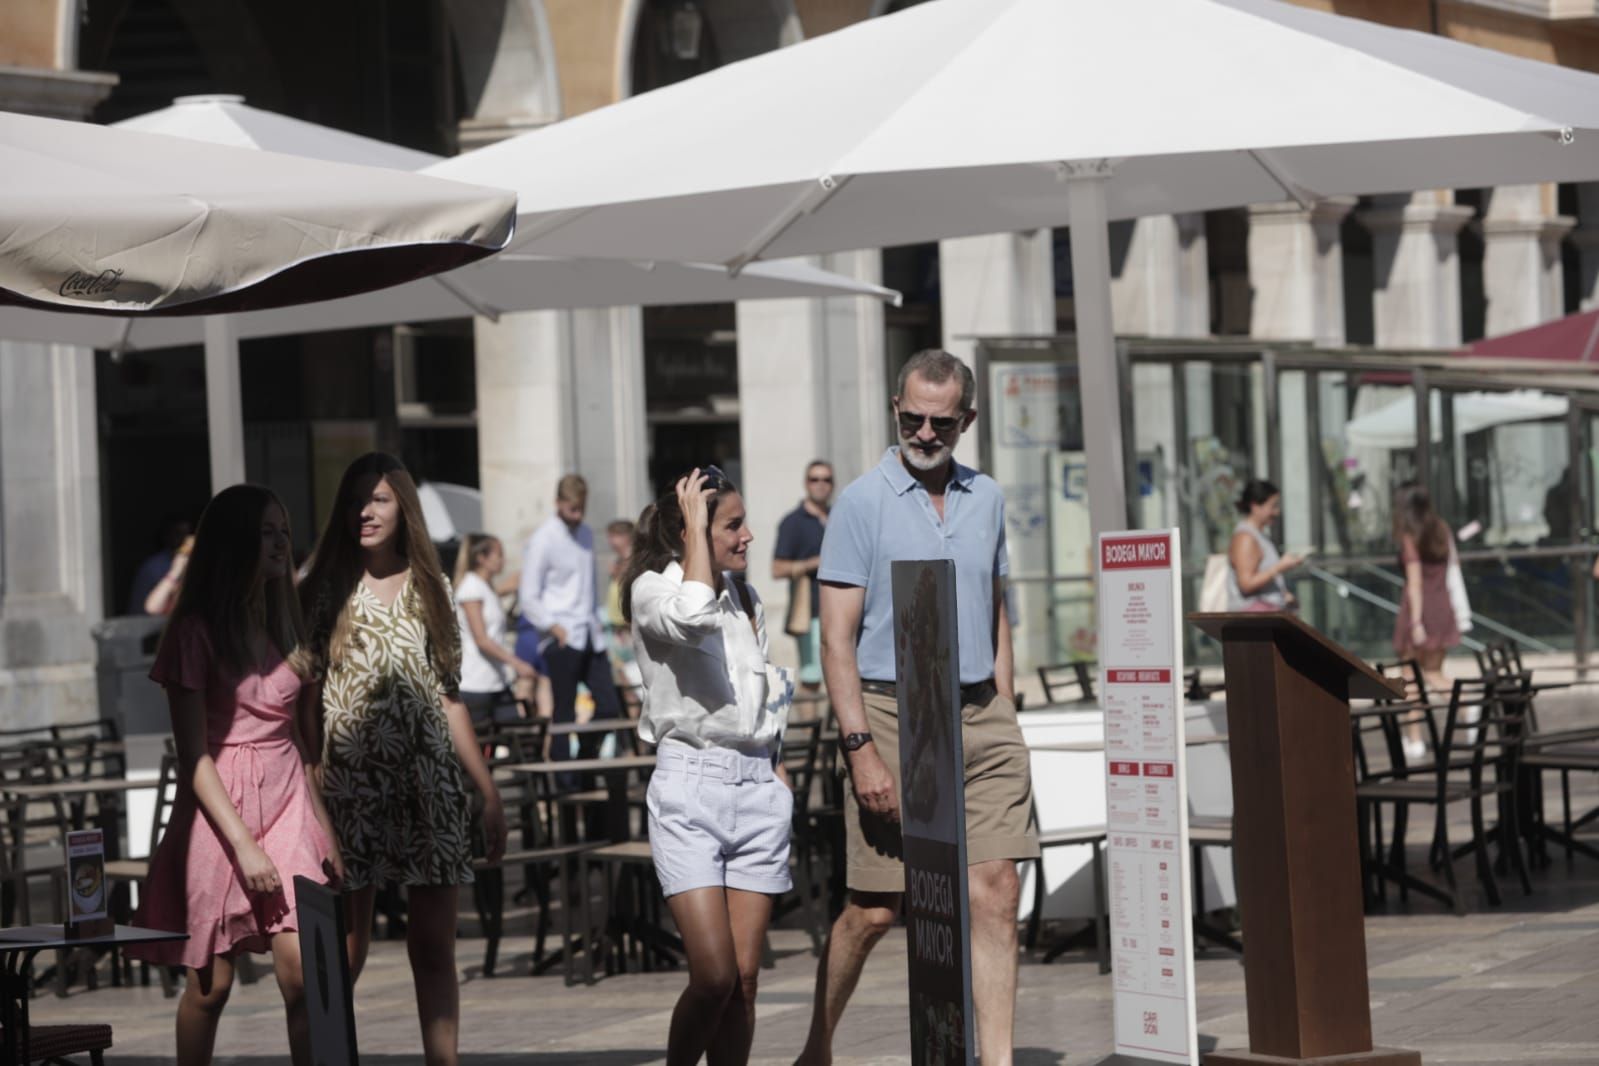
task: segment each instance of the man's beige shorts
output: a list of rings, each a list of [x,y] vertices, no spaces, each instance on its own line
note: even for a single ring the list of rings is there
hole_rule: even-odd
[[[1040,852],[1033,815],[1029,756],[1012,701],[996,694],[986,705],[966,704],[962,709],[968,864],[993,860],[1036,858]],[[852,787],[845,783],[845,817],[847,841],[847,886],[855,891],[897,893],[905,891],[900,825],[861,809]],[[893,697],[867,691],[863,694],[868,730],[899,791],[900,771],[897,700]]]

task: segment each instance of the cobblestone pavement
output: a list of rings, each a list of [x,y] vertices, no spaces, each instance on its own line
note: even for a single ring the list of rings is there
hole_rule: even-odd
[[[1599,902],[1575,903],[1576,895],[1599,901],[1599,882],[1558,869],[1538,882],[1541,907],[1537,913],[1518,911],[1514,901],[1498,912],[1457,917],[1425,910],[1367,919],[1374,1029],[1380,1044],[1420,1049],[1426,1063],[1478,1066],[1557,1062],[1599,1064]],[[591,987],[564,987],[559,975],[526,977],[528,940],[510,940],[513,966],[486,980],[470,967],[462,987],[464,1060],[470,1064],[528,1063],[537,1066],[638,1066],[662,1061],[669,1013],[685,977],[678,971],[610,977]],[[1110,1052],[1111,985],[1086,954],[1072,954],[1046,966],[1030,960],[1021,969],[1017,1030],[1020,1066],[1093,1063]],[[109,1061],[130,1066],[172,1061],[172,1002],[154,986],[76,991],[65,1000],[43,995],[33,1003],[36,1024],[77,1019],[112,1022],[117,1040]],[[893,934],[875,952],[838,1036],[836,1061],[860,1066],[908,1062],[904,937]],[[419,1066],[413,998],[402,944],[380,941],[358,989],[358,1029],[363,1064]],[[778,959],[762,980],[755,1062],[788,1063],[804,1039],[814,965],[804,933],[780,929],[773,937]],[[264,980],[237,987],[220,1026],[219,1063],[255,1066],[287,1062],[278,992],[263,967]],[[1242,967],[1235,959],[1204,957],[1196,964],[1201,1039],[1232,1047],[1247,1044]],[[463,940],[461,962],[472,962],[479,942]]]
[[[1408,908],[1366,918],[1374,1030],[1378,1043],[1421,1050],[1424,1063],[1454,1066],[1518,1066],[1524,1063],[1599,1063],[1599,861],[1556,855],[1552,868],[1534,872],[1534,895],[1525,897],[1504,877],[1505,904],[1491,909],[1475,896],[1471,861],[1456,864],[1472,913],[1457,918],[1433,902],[1413,898]],[[500,975],[486,980],[480,973],[481,940],[461,940],[464,1061],[470,1065],[633,1066],[661,1062],[670,1011],[686,977],[681,971],[618,975],[589,986],[565,987],[559,974],[527,976],[531,937],[513,934],[503,945]],[[1016,1028],[1019,1066],[1093,1063],[1110,1053],[1111,986],[1085,949],[1046,965],[1030,958],[1022,963]],[[34,999],[34,1022],[110,1021],[117,1039],[108,1062],[137,1066],[171,1062],[173,1004],[156,987],[110,988]],[[854,1066],[909,1062],[904,935],[896,932],[875,952],[838,1036],[836,1061]],[[412,993],[403,944],[379,940],[357,991],[357,1022],[363,1064],[420,1066]],[[801,929],[774,931],[775,967],[763,973],[754,1060],[764,1066],[790,1063],[805,1034],[815,962]],[[267,967],[260,982],[237,986],[220,1028],[219,1063],[255,1066],[287,1062],[280,1001]],[[1203,1046],[1246,1046],[1242,964],[1216,952],[1197,961],[1198,1017]],[[1544,712],[1546,730],[1592,719],[1574,696],[1565,707],[1552,699]],[[1579,810],[1599,802],[1593,776],[1572,782]],[[1425,869],[1426,828],[1412,828],[1412,868]]]

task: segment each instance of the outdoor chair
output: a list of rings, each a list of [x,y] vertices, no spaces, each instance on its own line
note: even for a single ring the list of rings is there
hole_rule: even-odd
[[[1110,972],[1108,925],[1105,882],[1104,853],[1107,836],[1104,825],[1044,831],[1039,832],[1040,855],[1035,862],[1032,912],[1028,919],[1024,941],[1025,948],[1030,951],[1035,950],[1041,932],[1046,894],[1045,859],[1051,849],[1085,846],[1091,848],[1091,875],[1093,882],[1094,917],[1090,924],[1093,929],[1099,973]],[[1051,962],[1065,950],[1071,941],[1064,941],[1046,952],[1043,962]],[[1037,825],[1038,815],[1035,801],[1034,820]]]
[[[107,1024],[67,1024],[63,1025],[30,1025],[26,1027],[27,1041],[26,1063],[40,1062],[70,1066],[68,1056],[88,1055],[92,1066],[103,1066],[103,1051],[113,1046],[112,1027]]]
[[[814,954],[820,954],[830,924],[828,884],[826,874],[834,857],[830,844],[816,813],[824,801],[823,790],[817,784],[817,774],[822,762],[820,749],[825,726],[822,720],[790,722],[785,734],[782,757],[794,795],[790,858],[794,882],[794,890],[779,901],[774,918],[799,908],[804,914]]]
[[[1390,771],[1370,774],[1355,785],[1362,845],[1370,875],[1396,882],[1403,903],[1412,889],[1442,902],[1461,914],[1465,906],[1453,872],[1453,860],[1472,851],[1483,893],[1492,906],[1501,902],[1488,855],[1488,837],[1483,802],[1491,798],[1499,802],[1499,846],[1519,875],[1524,892],[1532,892],[1517,837],[1516,779],[1521,750],[1527,682],[1457,679],[1454,683],[1434,761],[1417,767],[1405,763],[1395,720],[1403,711],[1385,719],[1390,749],[1399,751]],[[1406,865],[1406,832],[1410,805],[1432,805],[1435,817],[1433,844],[1428,853],[1445,880],[1444,889],[1412,876]],[[1468,803],[1474,836],[1469,843],[1453,849],[1448,839],[1448,809],[1455,803]],[[1369,838],[1370,809],[1383,803],[1394,805],[1392,837],[1386,860],[1382,858],[1383,841]],[[1477,712],[1474,724],[1467,712]]]
[[[681,957],[681,942],[662,928],[664,901],[654,869],[650,845],[647,839],[606,844],[584,851],[581,860],[583,871],[580,881],[584,908],[590,906],[590,874],[597,870],[600,874],[599,929],[586,909],[582,920],[583,938],[588,954],[588,981],[593,982],[597,967],[607,975],[635,968],[650,972],[658,960],[674,967]]]
[[[1234,934],[1211,922],[1205,899],[1202,857],[1204,849],[1214,847],[1232,848],[1233,844],[1233,826],[1231,817],[1195,815],[1189,818],[1189,837],[1194,905],[1191,919],[1195,946],[1202,938],[1241,955],[1244,949],[1242,942]]]
[[[1046,705],[1080,701],[1091,701],[1095,699],[1093,672],[1097,664],[1085,661],[1065,663],[1038,667],[1037,672]]]
[[[176,797],[178,762],[176,754],[163,754],[159,767],[152,823],[145,857],[108,860],[105,866],[105,875],[109,886],[134,886],[142,897],[153,857],[167,826]],[[158,967],[163,994],[168,997],[175,995],[175,985],[171,968]],[[126,910],[127,898],[124,894],[119,901],[124,913],[114,914],[118,922],[126,922],[132,917]],[[148,963],[140,962],[141,984],[148,984],[149,968]]]
[[[576,857],[588,848],[584,845],[552,845],[547,825],[539,809],[539,796],[526,777],[501,778],[500,791],[511,833],[504,856],[491,864],[484,854],[479,805],[474,804],[473,902],[485,942],[483,976],[494,977],[506,917],[505,868],[521,866],[524,886],[514,899],[518,903],[536,899],[535,943],[530,967],[536,973],[545,957],[545,942],[549,931],[551,903],[549,867],[559,866],[562,886],[573,886],[576,878]],[[543,761],[549,720],[533,717],[516,722],[482,727],[477,732],[490,767],[514,763]],[[571,904],[562,907],[564,956],[569,984],[573,978]]]

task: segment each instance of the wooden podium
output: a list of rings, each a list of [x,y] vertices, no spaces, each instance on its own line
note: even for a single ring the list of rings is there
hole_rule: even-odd
[[[1315,1064],[1326,1066],[1420,1066],[1419,1052],[1372,1047],[1349,709],[1350,698],[1392,698],[1400,692],[1360,660],[1291,614],[1199,613],[1188,619],[1223,644],[1233,789],[1234,865],[1242,923],[1250,1051],[1226,1050],[1205,1055],[1206,1066],[1262,1066],[1266,1064]]]

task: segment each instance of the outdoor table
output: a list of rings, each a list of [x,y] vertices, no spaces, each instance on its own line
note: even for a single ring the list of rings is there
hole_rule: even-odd
[[[633,755],[604,758],[505,764],[496,769],[503,773],[550,777],[565,774],[598,773],[604,778],[607,791],[606,814],[607,838],[613,842],[622,842],[628,839],[627,775],[632,771],[652,769],[657,761],[653,755]]]
[[[1072,701],[1023,712],[1017,717],[1029,751],[1039,830],[1044,833],[1105,826],[1107,820],[1105,782],[1106,765],[1103,715],[1095,705]],[[1192,817],[1232,817],[1231,769],[1227,754],[1225,704],[1219,699],[1184,703],[1185,732],[1187,741],[1187,797]],[[1093,888],[1092,856],[1088,848],[1051,848],[1042,859],[1046,882],[1045,919],[1091,919],[1097,917]],[[1194,876],[1204,878],[1204,897],[1211,907],[1230,906],[1234,901],[1231,857],[1225,848],[1204,848]],[[1030,915],[1038,864],[1028,862],[1019,871],[1023,879],[1019,917]]]
[[[61,924],[51,924],[0,929],[0,995],[0,1026],[4,1027],[0,1040],[0,1063],[24,1063],[29,1061],[29,967],[40,951],[85,948],[122,948],[132,945],[187,940],[187,933],[117,926],[107,935],[68,939]]]

